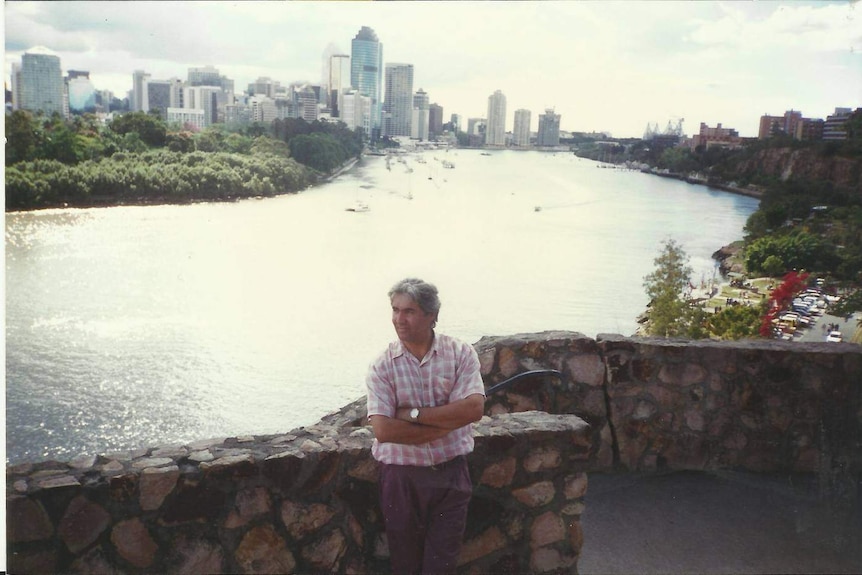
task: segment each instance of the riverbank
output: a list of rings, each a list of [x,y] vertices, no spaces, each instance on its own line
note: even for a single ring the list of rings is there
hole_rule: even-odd
[[[763,190],[759,188],[747,187],[744,188],[719,182],[712,182],[694,175],[688,175],[671,172],[664,170],[658,170],[654,168],[646,168],[641,170],[642,172],[661,177],[679,180],[695,185],[702,185],[706,187],[759,199],[763,197]]]

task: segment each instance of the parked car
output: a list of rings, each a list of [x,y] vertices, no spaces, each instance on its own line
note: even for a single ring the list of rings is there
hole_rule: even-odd
[[[832,331],[827,335],[826,340],[828,342],[843,342],[843,337],[841,331]]]

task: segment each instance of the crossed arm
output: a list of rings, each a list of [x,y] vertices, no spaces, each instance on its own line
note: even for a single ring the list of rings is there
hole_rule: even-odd
[[[375,437],[382,443],[397,443],[413,445],[429,442],[443,437],[453,430],[480,420],[484,412],[484,395],[474,394],[463,399],[441,406],[421,408],[419,421],[414,422],[408,417],[412,406],[399,407],[394,418],[378,415],[371,416],[370,420]]]

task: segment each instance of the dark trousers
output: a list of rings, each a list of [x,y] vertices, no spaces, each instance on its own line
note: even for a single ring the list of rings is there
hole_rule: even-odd
[[[381,468],[380,485],[380,499],[388,542],[392,572],[399,575],[434,575],[454,573],[461,546],[472,488],[466,457],[460,456],[450,461],[433,467],[421,467],[383,464]]]

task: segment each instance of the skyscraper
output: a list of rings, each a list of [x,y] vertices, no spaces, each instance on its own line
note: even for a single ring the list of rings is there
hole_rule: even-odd
[[[379,136],[381,123],[381,90],[383,67],[383,46],[379,41],[373,29],[363,26],[353,39],[351,45],[351,85],[362,94],[371,98],[371,116],[372,140]]]
[[[487,123],[485,135],[485,144],[492,146],[505,146],[506,97],[500,90],[496,90],[488,99],[488,106]]]
[[[413,80],[414,70],[412,64],[390,63],[385,65],[385,100],[383,106],[383,116],[384,120],[383,135],[388,136],[411,136],[411,130],[413,103]]]
[[[327,84],[328,88],[328,104],[332,112],[332,117],[340,117],[340,111],[342,107],[342,95],[350,86],[350,56],[346,54],[332,54],[329,59]]]
[[[513,145],[521,147],[526,147],[530,145],[531,111],[524,109],[519,109],[515,111],[513,133]]]
[[[144,111],[145,101],[145,86],[146,82],[150,77],[151,75],[142,70],[136,70],[133,74],[133,87],[131,93],[131,99],[130,103],[131,111]]]
[[[89,73],[70,70],[68,73],[67,83],[69,96],[69,107],[72,112],[91,112],[95,111],[96,105],[96,90],[89,78]]]
[[[421,88],[413,96],[412,124],[411,129],[411,137],[421,140],[429,140],[429,122],[430,108],[429,98],[426,92]]]
[[[433,102],[429,107],[429,137],[433,139],[436,136],[441,134],[443,130],[443,107]]]
[[[41,111],[47,115],[55,113],[64,114],[64,84],[59,57],[54,55],[35,53],[25,53],[22,57],[22,64],[17,76],[18,80],[17,93],[19,100],[18,108],[33,111]]]
[[[539,120],[536,146],[555,146],[559,145],[559,129],[561,115],[555,114],[554,109],[546,109],[544,114],[539,114]]]

